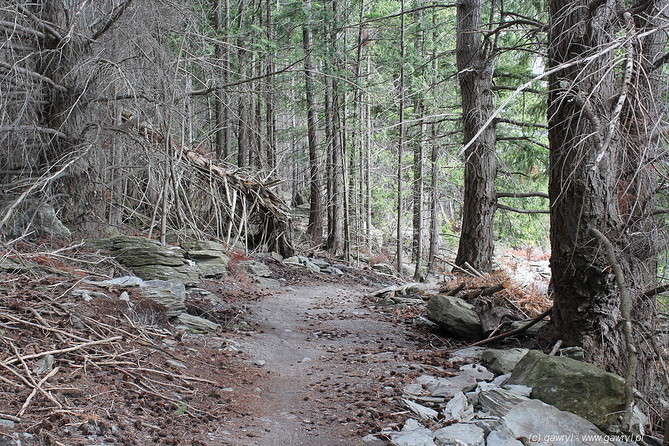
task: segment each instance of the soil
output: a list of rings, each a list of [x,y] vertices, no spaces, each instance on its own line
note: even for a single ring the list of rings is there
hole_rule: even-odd
[[[403,386],[417,376],[448,365],[443,354],[430,343],[443,344],[437,337],[406,324],[407,312],[377,308],[368,293],[391,282],[387,276],[376,276],[370,271],[352,270],[342,277],[307,274],[298,267],[271,266],[284,285],[280,290],[272,293],[249,286],[246,278],[227,278],[202,284],[229,302],[224,310],[198,307],[204,313],[217,315],[228,327],[247,328],[204,334],[184,333],[171,326],[163,308],[142,297],[135,288],[101,288],[85,284],[84,279],[124,275],[111,260],[88,258],[81,253],[67,257],[32,255],[26,259],[44,267],[0,274],[0,445],[329,445],[388,444],[380,432],[383,427],[403,424],[408,415],[400,400]],[[119,299],[127,293],[128,301]]]

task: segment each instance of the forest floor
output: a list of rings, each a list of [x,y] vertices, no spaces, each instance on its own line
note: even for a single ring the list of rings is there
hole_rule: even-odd
[[[126,274],[115,261],[84,252],[52,254],[37,252],[11,254],[29,266],[17,271],[0,271],[0,445],[324,445],[387,445],[385,438],[371,436],[385,427],[402,424],[408,415],[400,400],[403,386],[419,375],[450,366],[442,349],[449,341],[405,323],[412,318],[411,310],[379,309],[368,293],[392,282],[391,278],[360,270],[340,278],[303,272],[277,265],[274,272],[287,284],[275,293],[251,288],[229,295],[228,322],[239,329],[202,334],[183,333],[170,326],[164,310],[128,288],[100,289],[83,281],[88,278]],[[210,280],[204,287],[222,293],[231,283]]]

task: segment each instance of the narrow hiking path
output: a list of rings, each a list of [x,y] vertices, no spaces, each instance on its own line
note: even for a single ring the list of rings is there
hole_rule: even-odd
[[[422,363],[434,355],[415,339],[411,329],[372,309],[363,288],[348,285],[327,283],[287,289],[279,294],[250,304],[257,331],[242,341],[242,349],[264,372],[253,392],[247,396],[245,417],[237,422],[236,429],[225,426],[224,444],[237,445],[383,445],[387,442],[368,435],[382,427],[405,419],[398,412],[404,412],[399,399],[403,384],[432,367]]]

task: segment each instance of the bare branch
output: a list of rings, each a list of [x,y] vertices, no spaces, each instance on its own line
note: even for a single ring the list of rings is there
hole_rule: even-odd
[[[527,210],[514,208],[504,205],[497,203],[496,206],[499,209],[505,210],[518,213],[525,214],[548,214],[551,212],[548,210]]]
[[[496,195],[497,198],[522,198],[537,197],[544,198],[548,199],[549,197],[548,193],[542,192],[526,192],[528,193],[520,192],[497,192]]]

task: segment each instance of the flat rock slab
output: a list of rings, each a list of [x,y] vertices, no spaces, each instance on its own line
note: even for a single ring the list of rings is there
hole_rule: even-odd
[[[528,400],[517,405],[507,415],[501,419],[499,426],[495,433],[493,438],[499,441],[496,445],[508,444],[510,446],[516,445],[511,440],[519,438],[527,438],[532,445],[566,446],[587,445],[609,445],[614,444],[604,440],[606,436],[594,424],[575,414],[561,410],[537,400]]]
[[[529,349],[521,348],[513,348],[509,349],[487,349],[483,351],[481,357],[484,365],[494,372],[501,374],[511,373],[519,361],[528,353]]]
[[[434,441],[437,446],[483,446],[485,443],[485,435],[483,429],[473,424],[469,424],[457,423],[437,430],[434,435]]]
[[[462,339],[476,340],[481,338],[483,334],[479,317],[473,306],[462,299],[452,296],[436,295],[429,300],[427,306],[427,317],[438,324],[440,328],[452,336]]]

